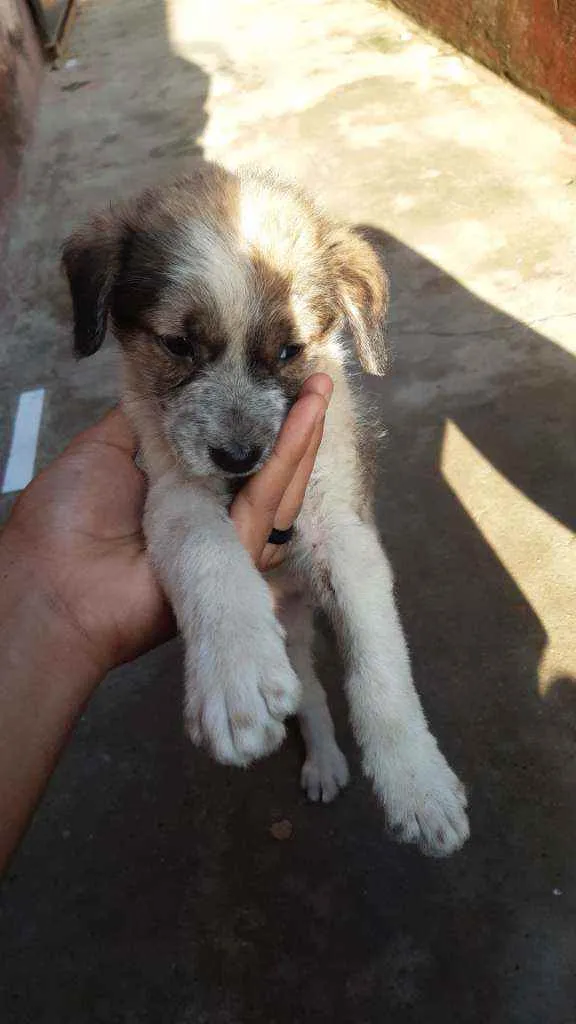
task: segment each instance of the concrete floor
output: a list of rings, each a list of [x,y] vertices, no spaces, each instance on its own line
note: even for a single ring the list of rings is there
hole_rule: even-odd
[[[470,791],[473,836],[463,852],[448,862],[431,862],[389,840],[367,784],[360,779],[341,695],[342,671],[324,634],[319,640],[318,659],[354,769],[354,781],[343,798],[328,809],[308,806],[298,792],[299,743],[295,733],[279,754],[246,773],[217,767],[185,743],[180,729],[180,651],[172,644],[107,679],[84,716],[16,861],[3,893],[0,1018],[7,1024],[274,1024],[457,1021],[461,1024],[571,1024],[576,1018],[576,694],[574,497],[576,402],[575,131],[530,100],[421,32],[393,10],[361,0],[166,0],[93,0],[82,5],[71,46],[78,63],[50,73],[2,280],[1,459],[5,458],[18,392],[33,386],[48,389],[38,460],[44,462],[111,403],[115,394],[113,347],[76,366],[69,355],[69,303],[58,269],[58,248],[69,227],[98,205],[206,157],[275,166],[313,188],[328,207],[355,223],[369,225],[389,264],[393,285],[390,334],[397,358],[390,377],[366,382],[387,426],[378,494],[379,523],[394,565],[419,686],[431,721]],[[269,827],[280,818],[293,823],[290,840],[274,840]]]

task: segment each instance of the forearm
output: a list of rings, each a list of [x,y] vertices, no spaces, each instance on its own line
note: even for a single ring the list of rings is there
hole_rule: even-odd
[[[32,569],[23,556],[14,550],[6,533],[0,543],[0,649],[1,653],[0,688],[0,871],[4,867],[22,835],[41,796],[72,727],[105,670],[87,653],[77,630],[47,592],[39,586]]]

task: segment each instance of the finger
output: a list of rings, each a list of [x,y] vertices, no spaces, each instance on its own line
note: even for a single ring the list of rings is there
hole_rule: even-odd
[[[242,542],[254,556],[259,554],[271,531],[279,504],[310,442],[317,420],[324,416],[324,403],[318,395],[308,395],[298,401],[287,418],[272,454],[263,469],[242,488],[231,507],[231,516]]]
[[[255,512],[262,512],[267,520],[265,527],[273,523],[273,516],[302,459],[306,454],[318,423],[323,419],[332,390],[332,382],[326,374],[315,374],[305,382],[300,397],[287,418],[278,438],[272,454],[267,464],[241,491],[233,508],[233,520],[244,529],[246,518],[255,519]]]
[[[252,478],[239,493],[231,507],[231,516],[242,542],[254,557],[258,559],[274,524],[274,519],[283,496],[297,471],[311,444],[317,428],[323,421],[333,384],[328,376],[318,374],[309,379],[303,387],[301,395],[290,412],[281,430],[272,454],[263,469]]]
[[[280,501],[273,524],[277,530],[287,530],[292,526],[300,510],[322,438],[323,432],[323,420],[315,428],[309,445]]]
[[[274,520],[274,527],[279,530],[287,530],[293,525],[300,511],[306,490],[322,438],[324,425],[323,419],[315,430],[308,448],[282,498]],[[286,554],[285,547],[277,545],[266,543],[257,561],[258,566],[262,570],[273,568],[281,564]],[[326,399],[329,403],[333,388],[332,380],[324,375],[320,381],[317,376],[319,386],[317,390],[323,392]]]
[[[287,530],[293,525],[300,511],[301,507],[323,433],[323,422],[315,432],[309,447],[281,501],[274,520],[274,527],[279,530]],[[278,566],[283,561],[286,554],[286,546],[266,543],[260,555],[255,556],[259,569],[264,570]]]
[[[324,399],[327,405],[329,404],[333,390],[333,382],[329,375],[324,373],[317,373],[312,375],[303,384],[299,397],[301,397],[308,393],[315,393],[321,395]]]
[[[322,438],[324,423],[323,418],[316,424],[308,447],[282,497],[273,524],[276,529],[284,530],[292,526],[300,510]],[[308,388],[313,389],[316,394],[320,394],[328,404],[332,395],[333,385],[332,381],[326,374],[316,374],[305,383],[303,390],[305,393]]]

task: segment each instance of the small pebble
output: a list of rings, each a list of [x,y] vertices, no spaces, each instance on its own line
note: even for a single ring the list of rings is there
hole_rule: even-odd
[[[289,820],[285,819],[274,823],[270,828],[270,833],[276,840],[283,841],[291,838],[293,830],[292,824]]]

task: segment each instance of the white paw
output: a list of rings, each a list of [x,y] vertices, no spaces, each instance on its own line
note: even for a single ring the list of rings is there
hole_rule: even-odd
[[[349,780],[349,772],[346,759],[334,740],[331,739],[308,754],[301,771],[301,785],[310,801],[328,803],[334,799]]]
[[[417,844],[423,853],[437,857],[448,856],[460,848],[469,836],[469,826],[466,811],[467,802],[465,789],[447,763],[430,733],[426,732],[417,735],[397,746],[379,750],[376,757],[366,757],[365,772],[373,779],[377,793],[384,804],[389,828],[400,841]]]
[[[269,754],[281,744],[285,736],[284,719],[296,712],[300,698],[300,683],[291,666],[285,648],[281,629],[274,619],[273,624],[258,622],[238,640],[240,631],[223,629],[221,637],[215,637],[211,646],[202,642],[199,651],[191,648],[187,653],[185,720],[191,740],[198,745],[207,745],[220,763],[242,766]]]

